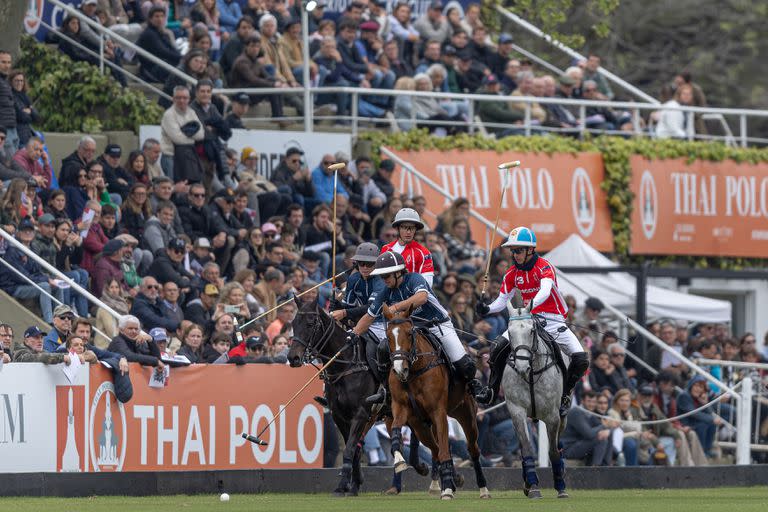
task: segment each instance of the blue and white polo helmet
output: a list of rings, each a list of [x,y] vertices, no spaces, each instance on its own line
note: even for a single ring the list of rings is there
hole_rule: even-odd
[[[520,226],[522,227],[517,227],[510,231],[508,238],[502,245],[502,247],[531,247],[535,248],[537,244],[535,233],[528,227]]]

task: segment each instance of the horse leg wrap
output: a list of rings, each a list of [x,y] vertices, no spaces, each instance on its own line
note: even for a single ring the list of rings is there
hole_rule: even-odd
[[[576,385],[586,372],[589,367],[589,359],[586,352],[577,352],[571,355],[571,361],[569,365],[566,379],[565,388],[563,391],[564,396],[570,395]]]
[[[391,431],[391,453],[394,457],[395,452],[402,452],[402,432],[400,427],[393,427]]]
[[[560,458],[556,461],[552,461],[552,471],[553,475],[554,487],[558,492],[562,492],[566,489],[565,476],[565,461],[561,454]]]
[[[529,457],[523,457],[522,464],[523,479],[527,487],[538,486],[539,483],[538,478],[536,471],[535,462],[533,457],[527,456]]]
[[[350,488],[352,479],[352,462],[346,458],[343,462],[340,473],[341,481],[339,486],[339,490],[347,491]]]
[[[389,367],[390,361],[390,353],[388,341],[385,339],[378,343],[376,352],[378,368],[377,368],[380,373],[385,376],[388,374]],[[384,379],[386,382],[386,377]]]
[[[441,486],[441,490],[450,489],[455,492],[456,488],[454,477],[454,470],[452,458],[446,461],[439,463],[439,471]]]

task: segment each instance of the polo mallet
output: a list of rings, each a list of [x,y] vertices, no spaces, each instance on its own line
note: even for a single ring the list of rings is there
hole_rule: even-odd
[[[346,343],[336,354],[332,357],[301,387],[285,405],[281,407],[277,415],[273,417],[261,431],[255,437],[244,432],[240,435],[245,439],[260,446],[268,446],[267,442],[261,439],[261,437],[267,430],[282,414],[286,409],[315,379],[319,375],[336,360],[347,347]]]
[[[294,299],[302,296],[326,284],[336,277],[338,277],[350,271],[349,270],[345,270],[336,275],[321,282],[304,291],[294,295],[293,297],[279,304],[265,312],[264,312],[240,326],[238,332],[243,329],[250,324],[260,319],[283,306],[293,301]]]
[[[336,286],[335,281],[336,271],[336,230],[337,208],[337,192],[338,170],[346,168],[346,163],[341,162],[328,165],[328,169],[334,171],[333,203],[333,232],[332,255],[332,296],[335,291]]]
[[[498,169],[505,171],[502,184],[502,188],[493,231],[488,251],[486,266],[483,281],[483,285],[481,293],[481,297],[484,298],[486,294],[493,248],[500,218],[501,209],[507,185],[508,169],[517,167],[521,165],[521,161],[510,161],[498,165]]]

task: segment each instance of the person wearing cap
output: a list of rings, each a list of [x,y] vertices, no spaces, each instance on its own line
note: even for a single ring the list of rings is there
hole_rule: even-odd
[[[248,112],[250,105],[250,97],[244,93],[239,93],[232,96],[230,104],[230,112],[226,115],[224,120],[230,130],[237,129],[245,129],[242,119]]]
[[[43,350],[43,338],[46,333],[42,331],[36,325],[25,329],[23,345],[14,352],[13,362],[33,362],[42,363],[47,365],[63,363],[70,366],[72,356],[67,353],[47,352]],[[85,361],[82,357],[81,363]]]
[[[64,290],[56,286],[56,282],[43,272],[42,268],[34,259],[30,258],[18,248],[13,245],[7,248],[3,258],[11,266],[2,265],[0,269],[0,289],[17,299],[38,299],[43,319],[46,323],[51,323],[53,319],[53,307],[50,295],[54,296],[60,303],[64,302]],[[31,252],[30,246],[35,236],[35,226],[31,219],[27,217],[22,219],[17,228],[16,239]],[[35,283],[37,287],[29,284],[28,279]]]
[[[669,466],[674,466],[677,459],[677,453],[676,444],[688,444],[681,432],[676,429],[669,421],[655,424],[649,426],[650,432],[655,435],[658,441],[657,445],[652,447],[653,452],[653,458],[657,465],[661,462],[667,462]],[[637,420],[642,422],[651,421],[662,421],[668,419],[654,401],[655,389],[651,384],[645,384],[638,389],[637,398],[638,405],[637,410]],[[660,454],[665,454],[663,459]]]
[[[513,38],[511,34],[507,33],[502,33],[499,37],[496,52],[490,55],[487,65],[492,73],[499,77],[503,76],[506,70],[507,64],[512,59],[513,43]]]
[[[173,282],[181,289],[189,288],[192,280],[195,277],[184,268],[184,261],[186,254],[186,243],[181,238],[172,238],[165,249],[162,250],[154,260],[148,271],[147,275],[155,278],[158,282],[162,283]]]
[[[542,327],[557,343],[560,349],[570,360],[566,373],[559,415],[565,418],[571,405],[571,392],[584,375],[589,367],[589,358],[581,343],[571,330],[567,328],[568,307],[558,287],[556,269],[545,259],[540,257],[536,251],[537,241],[535,233],[529,227],[521,226],[511,230],[507,239],[501,246],[511,248],[513,263],[504,276],[499,294],[492,303],[485,305],[482,300],[476,303],[476,313],[481,317],[504,310],[511,299],[519,294],[531,313],[547,321]],[[497,397],[510,347],[509,332],[504,332],[491,353],[491,372],[489,383],[492,393],[491,397]]]
[[[420,321],[429,325],[428,329],[438,340],[450,361],[456,369],[455,376],[468,386],[469,392],[478,399],[484,399],[483,394],[488,392],[476,378],[477,369],[473,359],[467,352],[460,340],[450,319],[449,313],[436,297],[429,283],[418,273],[410,272],[403,255],[392,251],[385,251],[378,256],[370,276],[381,276],[384,286],[373,295],[366,312],[351,331],[354,335],[361,336],[373,325],[379,315],[385,314],[383,307],[387,304],[389,311],[393,314],[406,312]],[[386,368],[389,362],[389,347],[385,337],[379,344],[377,355],[379,366]],[[366,399],[367,403],[378,403],[386,397],[383,387],[378,393]]]
[[[607,331],[609,327],[600,317],[602,311],[605,307],[602,301],[596,297],[589,297],[586,300],[581,314],[577,321],[582,327],[590,329],[588,335],[593,339],[597,339],[601,336],[603,332]]]
[[[49,160],[48,153],[44,151],[43,144],[40,138],[36,137],[30,137],[23,148],[17,150],[13,156],[13,162],[26,171],[36,183],[36,186],[43,188],[48,188],[52,181],[52,169]]]
[[[125,200],[135,179],[125,168],[121,166],[120,161],[122,154],[122,148],[117,144],[112,143],[107,145],[104,152],[99,159],[103,167],[104,178],[111,193],[119,194],[123,200]]]
[[[125,245],[123,240],[115,239],[108,242],[104,247],[101,258],[96,263],[91,274],[92,281],[90,290],[95,296],[100,297],[104,290],[104,286],[112,280],[117,280],[120,284],[123,291],[127,292],[130,288],[126,282],[124,274],[121,267],[122,255]]]
[[[205,284],[199,296],[188,303],[185,309],[185,319],[198,325],[205,326],[211,322],[219,296],[219,291],[217,285],[210,284]]]
[[[312,181],[312,175],[308,167],[302,165],[302,159],[304,152],[296,146],[287,149],[284,157],[280,163],[274,170],[270,179],[271,182],[278,187],[278,191],[291,194],[294,202],[310,210],[315,205],[314,194],[314,187]]]
[[[443,4],[441,0],[433,0],[429,5],[425,14],[424,14],[414,22],[413,26],[419,34],[423,41],[436,41],[441,44],[448,40],[452,31],[449,23],[447,19],[443,14]]]
[[[198,276],[202,274],[203,269],[208,262],[213,262],[213,257],[211,253],[212,247],[210,240],[206,237],[200,237],[195,240],[192,252],[189,253],[189,265],[190,269],[194,275]]]
[[[136,295],[130,314],[135,315],[147,328],[162,327],[172,332],[178,328],[179,324],[178,319],[166,316],[163,310],[159,297],[160,286],[157,280],[151,276],[147,276],[142,279],[141,283],[140,292]]]
[[[486,130],[500,138],[512,135],[524,135],[524,128],[520,127],[516,128],[508,126],[508,125],[522,125],[524,118],[524,114],[516,109],[512,109],[508,101],[480,101],[477,107],[478,114],[484,123],[489,123]],[[493,96],[501,96],[501,86],[497,76],[494,74],[489,74],[483,80],[483,86],[478,93]],[[492,126],[494,125],[507,125],[507,126]]]
[[[250,336],[245,342],[245,355],[231,357],[228,362],[234,364],[243,364],[247,363],[256,364],[270,364],[274,361],[266,353],[266,344],[261,337],[255,336]]]
[[[397,239],[383,246],[381,250],[382,254],[389,251],[393,251],[399,254],[404,258],[406,271],[413,273],[419,273],[432,287],[434,276],[434,268],[430,251],[415,240],[416,232],[425,228],[425,225],[416,211],[411,208],[403,208],[398,211],[392,224],[398,233]]]
[[[46,352],[55,352],[60,346],[64,344],[71,332],[75,315],[72,309],[67,304],[60,304],[54,309],[53,316],[53,329],[45,336],[42,349]]]

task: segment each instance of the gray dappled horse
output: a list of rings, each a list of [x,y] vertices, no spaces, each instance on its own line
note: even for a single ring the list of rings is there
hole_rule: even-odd
[[[536,335],[534,322],[539,321],[531,313],[531,306],[525,307],[518,291],[507,307],[510,314],[508,330],[511,352],[504,371],[502,383],[506,402],[521,446],[524,492],[530,498],[541,498],[532,443],[528,433],[527,418],[543,421],[546,425],[549,442],[549,455],[553,473],[554,487],[558,492],[558,498],[568,498],[564,476],[565,468],[559,439],[565,427],[566,420],[559,417],[559,410],[563,388],[563,376],[550,347]],[[567,356],[563,356],[567,367]]]

